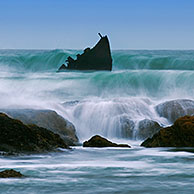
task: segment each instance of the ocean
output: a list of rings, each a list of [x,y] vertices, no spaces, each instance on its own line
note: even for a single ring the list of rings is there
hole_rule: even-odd
[[[0,156],[0,169],[14,168],[27,176],[21,179],[0,179],[0,193],[165,193],[193,193],[194,188],[193,183],[194,179],[193,164],[194,156],[191,151],[180,150],[172,151],[172,148],[146,148],[140,147],[141,141],[138,136],[138,130],[139,122],[145,119],[152,120],[163,126],[170,126],[172,122],[158,114],[155,107],[168,101],[182,99],[194,100],[194,50],[188,50],[116,50],[112,51],[113,65],[113,70],[109,72],[101,71],[97,72],[93,71],[73,71],[57,72],[58,68],[63,64],[68,56],[75,57],[81,50],[0,50],[0,108],[16,108],[49,109],[53,110],[74,124],[80,143],[97,134],[120,143],[129,143],[132,147],[131,149],[123,148],[110,148],[106,149],[75,147],[71,150],[65,150],[55,153],[10,157]],[[121,120],[127,117],[134,125],[132,134],[129,139],[123,137]]]

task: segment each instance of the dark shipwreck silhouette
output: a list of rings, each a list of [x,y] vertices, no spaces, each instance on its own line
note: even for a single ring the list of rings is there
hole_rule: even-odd
[[[63,64],[59,69],[58,71],[71,70],[102,70],[111,71],[112,69],[112,60],[110,48],[109,41],[107,36],[103,36],[99,33],[98,33],[100,37],[101,38],[93,48],[88,48],[84,49],[84,53],[80,55],[80,54],[77,55],[77,59],[75,60],[71,57],[69,56],[66,61],[66,64],[68,65]]]

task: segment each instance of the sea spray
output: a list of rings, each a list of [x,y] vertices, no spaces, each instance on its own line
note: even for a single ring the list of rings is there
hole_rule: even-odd
[[[83,140],[96,134],[102,135],[111,138],[127,138],[131,139],[138,138],[136,135],[138,124],[141,121],[145,119],[153,120],[157,122],[161,125],[168,125],[169,123],[166,119],[158,115],[154,108],[154,103],[147,98],[138,98],[132,97],[130,98],[103,99],[93,99],[82,101],[65,102],[63,105],[64,107],[64,111],[61,110],[62,114],[74,123],[77,129],[78,136]],[[125,132],[131,128],[131,132]],[[125,125],[127,121],[128,126]]]
[[[194,58],[193,51],[113,51],[113,72],[78,72],[72,71],[60,73],[56,72],[59,66],[64,63],[68,55],[74,57],[81,51],[65,50],[0,50],[0,107],[4,108],[8,107],[13,108],[29,108],[52,109],[56,111],[61,115],[71,121],[76,127],[80,140],[86,139],[93,135],[98,134],[112,138],[138,138],[137,135],[139,122],[145,119],[156,122],[163,126],[171,124],[166,118],[162,117],[155,111],[154,107],[159,104],[168,100],[183,99],[188,99],[193,100],[194,92],[193,86],[194,80]],[[127,124],[128,130],[124,132],[124,129]]]

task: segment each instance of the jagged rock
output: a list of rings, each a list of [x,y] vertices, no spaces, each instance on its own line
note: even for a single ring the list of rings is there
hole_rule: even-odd
[[[194,116],[185,116],[176,120],[174,124],[171,127],[163,128],[151,138],[149,138],[142,143],[141,146],[148,147],[194,147]]]
[[[181,99],[177,100],[174,100],[165,102],[158,105],[155,108],[158,114],[162,117],[163,117],[167,118],[170,122],[174,123],[176,119],[177,119],[186,115],[193,115],[194,113],[194,101],[185,99]]]
[[[12,169],[8,170],[5,170],[0,172],[0,178],[20,178],[24,176],[19,172]]]
[[[124,138],[133,138],[133,134],[135,125],[134,121],[133,121],[129,118],[126,116],[124,116],[120,118],[121,133],[121,137]]]
[[[126,144],[117,144],[107,140],[107,139],[104,138],[98,135],[93,136],[90,140],[89,138],[89,140],[84,142],[83,145],[83,147],[126,147],[130,148],[130,146]]]
[[[13,153],[37,153],[41,152],[50,151],[60,147],[63,148],[68,148],[68,147],[58,134],[54,134],[54,133],[44,128],[39,127],[35,125],[26,125],[21,122],[21,121],[13,119],[2,113],[0,113],[0,151],[8,152]]]
[[[66,61],[67,62],[67,66],[64,64],[60,67],[58,71],[69,70],[106,70],[111,71],[112,69],[112,60],[109,42],[107,36],[102,37],[102,36],[99,32],[99,34],[101,38],[99,41],[92,49],[88,48],[85,49],[83,54],[80,55],[80,54],[77,55],[77,59],[75,60],[69,56]]]
[[[154,121],[147,119],[143,119],[145,120],[141,120],[138,125],[138,131],[136,135],[137,138],[140,139],[144,139],[142,140],[149,138],[147,137],[151,137],[162,128],[156,121]]]
[[[67,145],[76,145],[74,144],[78,143],[78,139],[76,135],[76,131],[74,125],[70,122],[59,115],[54,111],[50,110],[46,110],[26,109],[3,109],[0,111],[4,112],[13,118],[20,120],[25,124],[34,124],[40,127],[42,127],[50,130],[55,133],[59,134],[61,138],[65,141]]]

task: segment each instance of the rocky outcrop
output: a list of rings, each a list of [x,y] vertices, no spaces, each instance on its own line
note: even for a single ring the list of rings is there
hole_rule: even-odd
[[[194,101],[186,99],[180,99],[178,100],[174,100],[165,102],[160,104],[155,107],[156,110],[159,115],[159,116],[163,117],[167,119],[172,123],[174,123],[176,119],[177,119],[186,115],[190,115],[190,116],[194,114]]]
[[[44,128],[39,127],[35,125],[26,125],[21,122],[21,121],[13,119],[2,113],[0,113],[0,151],[2,151],[12,153],[37,153],[54,150],[59,147],[64,148],[68,148],[68,147],[58,134],[54,134],[54,133]]]
[[[152,120],[146,119],[142,120],[138,123],[136,123],[130,118],[126,116],[120,117],[121,138],[134,139],[143,139],[143,140],[149,137],[151,137],[162,128],[157,122]]]
[[[107,36],[104,36],[104,37],[99,33],[101,39],[99,41],[92,49],[88,48],[85,49],[83,54],[80,55],[80,54],[77,55],[77,59],[75,60],[69,56],[66,61],[67,62],[67,66],[64,64],[60,67],[58,71],[69,70],[106,70],[111,71],[112,69],[112,60],[110,48],[109,41]]]
[[[151,138],[149,138],[142,143],[141,146],[148,147],[194,147],[194,116],[185,116],[176,120],[174,124],[170,127],[164,128],[162,129]]]
[[[121,137],[124,138],[128,138],[132,139],[133,138],[133,134],[135,125],[134,121],[133,121],[129,118],[126,116],[124,116],[120,118],[121,133]]]
[[[139,139],[145,140],[146,139],[153,136],[156,133],[162,128],[157,122],[152,120],[146,119],[142,120],[141,120],[138,125],[138,130],[136,134],[136,138]]]
[[[2,109],[1,111],[7,114],[13,118],[16,119],[20,120],[25,124],[34,124],[40,127],[42,127],[50,130],[55,133],[59,134],[62,139],[69,145],[76,145],[74,144],[78,143],[78,139],[76,135],[76,131],[74,125],[70,122],[59,115],[54,111],[50,110],[46,110],[26,109]]]
[[[86,141],[83,143],[83,147],[126,147],[130,148],[130,146],[126,144],[117,144],[110,141],[98,135],[94,135],[96,136],[93,136],[90,140]]]
[[[12,169],[8,170],[5,170],[0,172],[0,178],[20,178],[24,176],[19,172]]]

